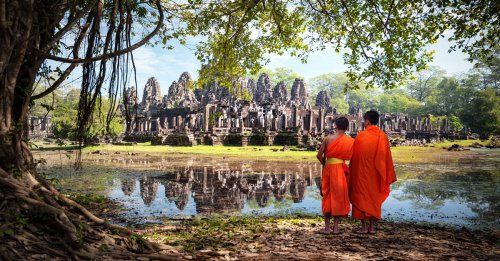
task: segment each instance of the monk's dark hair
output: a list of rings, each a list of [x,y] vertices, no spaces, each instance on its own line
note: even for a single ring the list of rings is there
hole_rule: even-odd
[[[379,123],[379,118],[380,116],[378,112],[374,110],[369,110],[371,111],[367,111],[364,116],[364,119],[369,121],[371,124],[376,125]]]
[[[349,122],[347,118],[345,117],[340,117],[335,120],[335,124],[337,128],[337,129],[342,130],[347,130],[348,126],[349,126]]]

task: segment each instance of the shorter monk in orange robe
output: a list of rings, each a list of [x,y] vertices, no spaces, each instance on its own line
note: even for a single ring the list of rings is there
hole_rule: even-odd
[[[349,195],[352,205],[352,218],[361,220],[362,225],[361,229],[354,231],[360,234],[375,234],[376,223],[381,217],[381,206],[388,196],[390,192],[390,185],[397,180],[392,159],[388,138],[384,132],[377,127],[379,120],[379,116],[378,112],[372,110],[365,113],[364,117],[364,121],[365,130],[357,134],[353,148],[353,155],[350,164],[349,187]],[[366,225],[368,220],[369,226]]]
[[[344,134],[349,124],[348,120],[344,117],[339,117],[335,122],[336,132],[332,135],[327,136],[324,140],[318,152],[317,157],[323,166],[322,177],[322,185],[321,189],[322,197],[322,211],[324,215],[325,223],[325,228],[319,231],[321,234],[339,234],[338,224],[341,217],[347,217],[350,210],[350,205],[348,193],[347,175],[349,170],[345,164],[345,160],[350,160],[353,152],[352,150],[354,139]],[[334,219],[333,231],[330,227],[330,220],[332,216]]]

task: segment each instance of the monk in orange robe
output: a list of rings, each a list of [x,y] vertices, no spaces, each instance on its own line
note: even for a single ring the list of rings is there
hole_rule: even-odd
[[[377,127],[379,120],[379,116],[378,112],[372,110],[365,113],[364,117],[364,121],[365,130],[360,132],[356,137],[353,148],[353,155],[350,164],[349,187],[349,196],[352,203],[352,218],[361,220],[362,224],[362,228],[354,232],[362,234],[375,234],[376,223],[381,217],[381,206],[388,196],[390,192],[390,185],[397,180],[392,159],[388,138],[384,132]]]
[[[324,140],[318,152],[317,157],[319,161],[323,164],[321,193],[323,197],[322,200],[322,211],[324,215],[325,223],[325,228],[319,231],[321,234],[339,234],[338,224],[341,217],[347,217],[350,210],[350,205],[348,193],[347,176],[349,170],[345,164],[345,160],[350,160],[353,152],[353,147],[354,139],[344,134],[350,122],[344,117],[340,117],[335,122],[336,132],[332,135],[327,136]],[[332,216],[334,219],[333,231],[330,227],[330,220]]]

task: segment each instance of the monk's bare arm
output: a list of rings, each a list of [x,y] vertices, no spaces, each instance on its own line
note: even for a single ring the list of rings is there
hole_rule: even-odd
[[[326,139],[324,140],[323,141],[317,154],[317,158],[323,166],[325,163],[324,153],[326,144],[324,143],[326,143]]]

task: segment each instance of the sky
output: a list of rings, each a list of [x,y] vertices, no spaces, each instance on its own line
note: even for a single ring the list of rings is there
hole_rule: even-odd
[[[168,50],[159,46],[154,47],[150,46],[145,46],[138,49],[134,52],[135,63],[136,61],[138,90],[139,98],[141,98],[144,86],[150,77],[155,77],[158,81],[161,87],[162,95],[166,95],[172,82],[177,80],[183,72],[189,72],[195,80],[198,75],[197,71],[201,66],[195,55],[195,40],[188,41],[188,46],[184,46],[179,44],[173,44],[174,49]],[[285,67],[293,70],[305,79],[306,85],[310,78],[323,74],[330,73],[340,73],[346,71],[347,67],[343,62],[342,56],[327,48],[323,51],[310,54],[307,63],[302,63],[298,57],[293,57],[286,54],[282,56],[274,55],[269,55],[270,63],[264,67],[270,69],[280,67]],[[451,45],[445,38],[440,38],[437,43],[427,47],[431,50],[435,50],[434,59],[430,65],[438,66],[444,69],[450,75],[455,75],[464,73],[471,69],[473,65],[466,60],[467,55],[460,51],[448,52]],[[77,75],[82,75],[79,69],[70,77],[69,81],[76,80],[73,84],[78,84]]]

